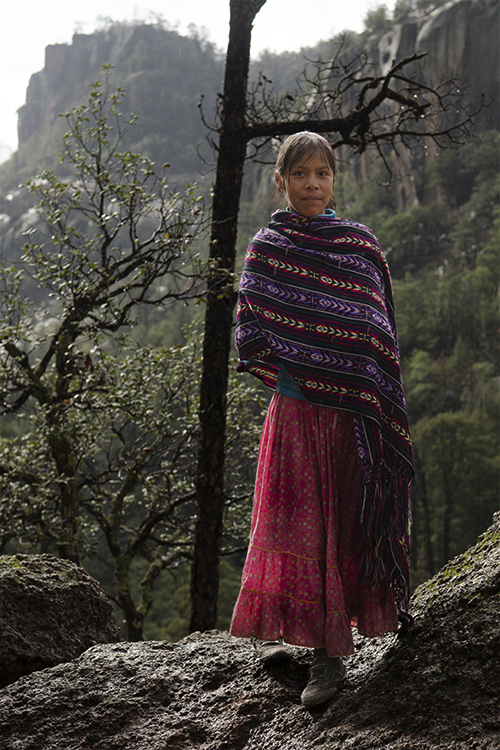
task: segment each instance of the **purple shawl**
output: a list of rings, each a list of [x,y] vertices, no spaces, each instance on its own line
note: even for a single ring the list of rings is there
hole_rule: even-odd
[[[358,455],[364,478],[362,505],[362,534],[364,542],[363,572],[365,580],[375,586],[389,582],[401,611],[407,608],[409,571],[409,484],[412,474],[411,445],[401,378],[390,274],[385,257],[373,233],[362,225],[328,216],[310,218],[292,213],[279,211],[274,213],[268,227],[260,230],[249,244],[239,288],[236,334],[236,344],[240,357],[239,370],[247,370],[270,387],[275,388],[280,365],[284,365],[308,401],[325,407],[345,409],[354,412]]]

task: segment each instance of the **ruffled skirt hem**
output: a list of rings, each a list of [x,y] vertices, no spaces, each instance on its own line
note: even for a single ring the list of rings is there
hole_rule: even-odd
[[[350,412],[324,408],[275,394],[263,429],[258,465],[250,544],[243,572],[241,590],[235,606],[230,632],[236,636],[272,640],[281,637],[289,644],[317,648],[326,647],[329,656],[346,656],[354,652],[351,626],[367,637],[376,637],[398,629],[397,610],[389,584],[374,591],[361,581],[360,503],[362,487],[361,471],[357,456],[353,416]]]

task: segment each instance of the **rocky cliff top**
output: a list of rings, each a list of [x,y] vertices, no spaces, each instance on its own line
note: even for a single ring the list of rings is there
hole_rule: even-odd
[[[217,632],[194,634],[176,644],[158,642],[105,644],[92,647],[76,660],[27,676],[0,692],[0,747],[4,750],[122,750],[310,750],[320,747],[330,750],[437,750],[498,750],[500,737],[500,513],[493,525],[473,549],[449,563],[436,577],[419,588],[411,601],[417,624],[402,639],[392,635],[375,641],[356,638],[356,653],[346,661],[348,679],[336,698],[327,705],[308,711],[300,705],[300,694],[307,680],[310,651],[299,648],[291,665],[265,668],[258,663],[248,642]]]

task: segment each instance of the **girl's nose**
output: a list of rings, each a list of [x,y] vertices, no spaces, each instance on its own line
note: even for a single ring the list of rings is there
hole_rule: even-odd
[[[311,174],[307,176],[306,182],[306,186],[309,187],[313,188],[317,186],[318,184],[316,177],[316,176],[317,175]]]

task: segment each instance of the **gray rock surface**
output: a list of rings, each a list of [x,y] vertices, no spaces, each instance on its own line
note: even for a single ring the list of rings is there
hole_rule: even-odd
[[[402,638],[391,636],[376,640],[356,639],[356,654],[347,660],[348,680],[330,704],[308,711],[300,705],[300,693],[306,682],[310,655],[306,649],[296,649],[296,659],[287,666],[262,667],[257,661],[248,642],[217,632],[193,635],[176,644],[153,642],[94,646],[76,660],[20,679],[0,692],[0,749],[10,750],[312,750],[316,748],[370,750],[497,750],[500,746],[500,513],[494,524],[473,549],[456,559],[416,592],[412,602],[417,624]]]
[[[498,0],[451,0],[440,7],[433,9],[420,28],[415,43],[415,52],[426,52],[431,62],[426,68],[427,83],[434,85],[440,80],[455,78],[475,90],[476,96],[473,100],[477,105],[479,93],[491,93],[496,99],[490,111],[485,113],[490,128],[496,128],[498,124],[499,102],[495,95],[500,86],[500,71],[498,51],[500,24]]]
[[[109,643],[121,640],[120,632],[113,614],[112,607],[100,585],[81,568],[70,562],[45,554],[32,555],[0,556],[0,688],[13,682],[23,675],[72,660],[97,643]]]

